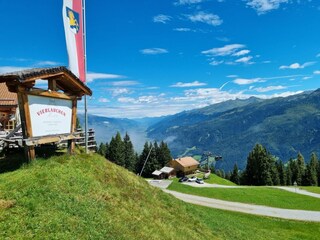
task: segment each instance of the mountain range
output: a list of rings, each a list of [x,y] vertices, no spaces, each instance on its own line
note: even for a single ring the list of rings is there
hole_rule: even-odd
[[[302,152],[307,162],[312,152],[320,153],[320,90],[306,92],[292,96],[267,99],[261,99],[253,97],[243,100],[239,99],[231,100],[208,106],[204,108],[181,112],[174,115],[158,118],[125,119],[109,118],[89,115],[87,124],[95,129],[97,142],[107,142],[119,131],[123,137],[127,131],[137,151],[141,151],[145,141],[152,140],[167,142],[174,158],[186,155],[200,155],[209,150],[212,154],[222,156],[222,160],[216,163],[216,168],[230,170],[236,162],[241,170],[245,167],[247,156],[257,142],[268,148],[269,152],[285,162],[297,156],[298,152]],[[83,126],[84,115],[79,115],[80,122]]]
[[[228,170],[232,169],[235,161],[242,170],[246,164],[246,158],[257,142],[264,145],[271,153],[285,162],[291,158],[295,158],[300,151],[308,160],[312,152],[320,153],[320,89],[312,92],[308,92],[283,98],[275,98],[264,100],[253,97],[245,100],[233,100],[209,106],[201,109],[197,109],[176,114],[165,118],[148,128],[147,133],[147,137],[157,140],[164,139],[168,144],[174,156],[187,152],[188,155],[197,155],[209,151],[216,155],[221,155],[224,160],[217,162],[216,167]]]

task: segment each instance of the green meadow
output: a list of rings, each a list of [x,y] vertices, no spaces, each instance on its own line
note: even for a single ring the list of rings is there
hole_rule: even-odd
[[[188,194],[224,200],[244,203],[248,203],[273,207],[279,208],[292,209],[309,210],[320,211],[320,199],[308,196],[298,194],[279,189],[277,189],[270,187],[252,187],[230,188],[202,188],[194,187],[179,183],[177,180],[174,180],[168,188],[170,190],[176,191]]]
[[[207,208],[185,203],[149,185],[145,180],[110,162],[96,154],[91,155],[82,154],[71,156],[65,155],[44,160],[38,159],[16,171],[0,174],[0,227],[1,239],[126,239],[205,239],[317,239],[320,233],[320,223],[312,223],[274,219]]]

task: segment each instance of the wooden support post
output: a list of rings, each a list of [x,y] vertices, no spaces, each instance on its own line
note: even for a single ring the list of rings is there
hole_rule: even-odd
[[[31,137],[32,137],[32,131],[30,115],[28,102],[28,98],[24,87],[19,86],[18,89],[17,96],[18,94],[18,102],[21,115],[21,123],[23,134],[23,139],[27,139]],[[35,158],[35,150],[34,146],[27,146],[25,140],[23,143],[24,148],[25,156],[28,161],[34,160]]]
[[[57,87],[56,80],[51,79],[49,80],[48,81],[48,89],[50,89],[52,91],[56,91],[57,89]]]
[[[71,133],[74,133],[76,129],[77,112],[77,100],[75,97],[72,101],[72,112]],[[69,154],[73,154],[74,153],[75,145],[75,140],[73,139],[68,141],[68,150]]]

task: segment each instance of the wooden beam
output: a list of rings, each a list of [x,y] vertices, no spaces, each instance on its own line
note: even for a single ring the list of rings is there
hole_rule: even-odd
[[[70,135],[64,135],[50,136],[35,138],[30,138],[25,140],[27,146],[32,146],[44,144],[49,143],[58,143],[62,141],[68,140],[72,140],[77,138],[72,134],[68,134]]]
[[[63,93],[52,91],[43,90],[39,89],[31,89],[33,90],[26,92],[30,95],[41,96],[45,97],[49,97],[61,99],[70,100],[76,99],[76,96],[69,96]]]
[[[74,133],[76,129],[77,110],[77,99],[74,99],[72,103],[72,116],[71,129],[71,133]],[[68,150],[69,154],[73,154],[74,152],[75,147],[75,143],[74,139],[68,141]]]
[[[24,88],[20,86],[19,85],[17,94],[18,96],[18,102],[20,111],[21,119],[21,125],[23,132],[23,139],[27,139],[31,137],[32,137],[31,119],[30,116],[28,101],[27,95]],[[34,146],[27,146],[25,141],[24,144],[23,142],[24,148],[25,156],[28,161],[35,159],[35,151]]]
[[[51,79],[49,80],[48,81],[48,89],[50,89],[52,91],[57,91],[57,87],[56,80],[52,79]]]

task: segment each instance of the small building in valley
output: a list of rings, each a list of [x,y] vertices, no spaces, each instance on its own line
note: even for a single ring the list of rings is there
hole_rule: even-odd
[[[152,174],[153,175],[155,179],[167,179],[174,176],[175,170],[174,172],[174,168],[168,167],[163,167],[163,168],[159,170],[155,170]]]
[[[171,160],[168,165],[173,168],[174,168],[175,172],[178,177],[194,173],[197,168],[198,168],[199,164],[199,162],[193,158],[191,157],[181,157],[183,158],[179,158]]]

